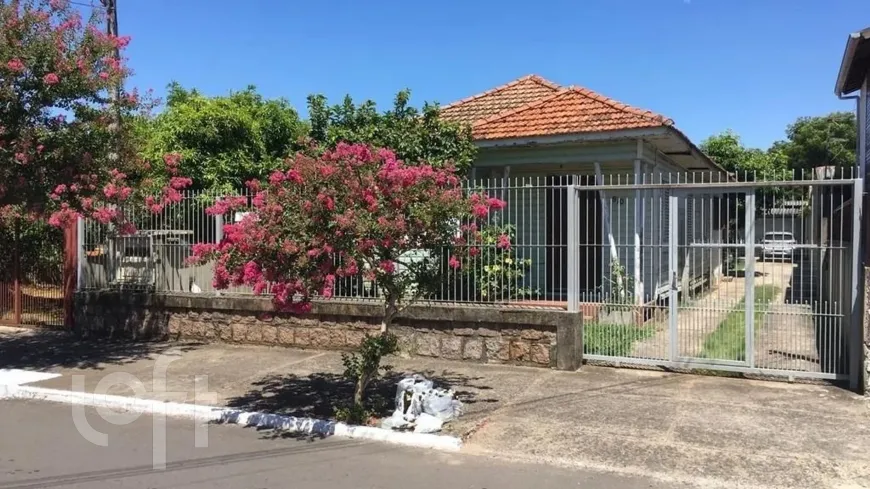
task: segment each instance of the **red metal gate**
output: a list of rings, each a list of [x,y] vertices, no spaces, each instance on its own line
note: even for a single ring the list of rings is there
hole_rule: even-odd
[[[20,221],[0,228],[0,241],[3,245],[0,254],[0,324],[49,327],[63,327],[71,313],[71,294],[65,292],[65,257],[68,253],[64,247],[65,233],[44,223]]]

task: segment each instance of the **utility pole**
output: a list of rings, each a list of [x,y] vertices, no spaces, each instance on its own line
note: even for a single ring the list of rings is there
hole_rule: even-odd
[[[106,34],[111,38],[118,38],[118,32],[117,5],[117,0],[100,0],[106,11]],[[115,119],[111,122],[110,131],[114,133],[118,133],[120,129],[120,109],[119,105],[121,88],[119,83],[110,89],[110,99],[114,107],[115,113]],[[120,62],[120,51],[116,44],[114,49],[113,56],[116,61]],[[120,157],[116,151],[109,154],[110,159],[115,161]]]

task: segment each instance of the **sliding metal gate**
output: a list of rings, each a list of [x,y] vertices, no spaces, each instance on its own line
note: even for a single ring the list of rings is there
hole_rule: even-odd
[[[611,232],[604,240],[604,286],[594,307],[580,299],[579,311],[595,310],[584,318],[585,359],[595,362],[637,364],[682,369],[724,370],[750,374],[842,380],[858,367],[860,340],[850,336],[861,326],[858,248],[851,237],[859,237],[860,211],[861,179],[684,183],[675,177],[672,183],[597,186],[603,205],[636,210],[631,216],[605,208],[604,215],[611,215],[608,230],[629,228],[627,232]]]

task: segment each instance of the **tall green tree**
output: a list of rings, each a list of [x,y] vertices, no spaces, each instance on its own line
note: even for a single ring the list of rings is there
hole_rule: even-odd
[[[193,89],[189,90],[173,82],[169,87],[165,110],[152,120],[144,122],[141,127],[146,142],[143,156],[150,162],[157,161],[165,152],[176,152],[182,156],[180,167],[181,173],[192,178],[194,188],[225,191],[241,188],[247,180],[263,177],[281,164],[282,160],[302,148],[308,126],[299,119],[297,112],[283,99],[264,99],[253,86],[226,96],[208,97]]]
[[[710,137],[701,143],[701,150],[717,163],[728,171],[736,174],[740,179],[747,175],[762,175],[768,177],[775,174],[780,174],[787,169],[787,161],[779,150],[773,153],[755,148],[748,148],[744,146],[739,136],[731,130],[727,130],[719,134]]]
[[[402,90],[396,95],[392,108],[384,112],[379,112],[374,102],[369,100],[357,105],[348,95],[341,104],[330,106],[323,95],[312,95],[308,97],[308,104],[311,128],[310,135],[314,142],[325,148],[334,148],[338,142],[359,143],[392,149],[400,159],[413,163],[424,161],[435,166],[442,166],[450,162],[463,172],[470,167],[475,155],[475,147],[472,141],[470,128],[441,120],[437,106],[427,103],[420,110],[409,105],[410,91]]]
[[[856,160],[857,132],[856,116],[850,112],[835,112],[824,116],[798,118],[795,122],[789,125],[786,131],[788,141],[775,143],[787,156],[790,167],[799,170],[807,170],[821,166],[836,166],[842,168],[854,167]]]

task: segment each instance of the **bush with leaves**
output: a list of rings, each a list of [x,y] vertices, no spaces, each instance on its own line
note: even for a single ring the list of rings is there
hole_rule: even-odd
[[[340,143],[334,148],[317,157],[299,154],[269,176],[268,182],[250,181],[249,186],[255,193],[250,211],[240,222],[224,226],[224,240],[218,244],[197,244],[193,250],[195,261],[215,261],[214,287],[221,290],[233,285],[249,285],[258,294],[270,289],[275,307],[279,310],[300,313],[310,312],[312,298],[331,298],[338,279],[359,274],[376,283],[384,300],[380,334],[386,334],[398,314],[422,297],[427,297],[443,283],[437,252],[445,245],[454,245],[455,254],[448,262],[452,269],[461,268],[461,260],[480,240],[477,223],[505,206],[505,202],[479,192],[465,193],[454,168],[421,164],[409,165],[397,158],[391,150],[373,148],[365,145]],[[361,408],[366,387],[377,371],[378,361],[361,361],[358,372],[355,406]],[[211,214],[223,214],[248,203],[246,198],[226,198],[208,209]],[[457,221],[467,223],[458,234],[455,225]]]
[[[343,410],[339,410],[337,414],[341,420],[353,423],[362,423],[369,417],[369,412],[364,406],[365,388],[373,380],[377,378],[381,371],[387,372],[393,369],[388,365],[380,365],[381,359],[385,356],[398,352],[398,341],[396,336],[389,332],[377,335],[366,335],[357,352],[342,354],[342,362],[345,369],[343,375],[356,383],[352,406]]]
[[[512,244],[515,238],[515,225],[493,223],[481,226],[480,233],[479,246],[471,247],[463,260],[463,265],[453,286],[454,290],[448,293],[461,293],[466,290],[470,292],[460,299],[479,301],[507,301],[532,297],[538,292],[524,284],[525,274],[531,269],[532,259],[517,257]]]

